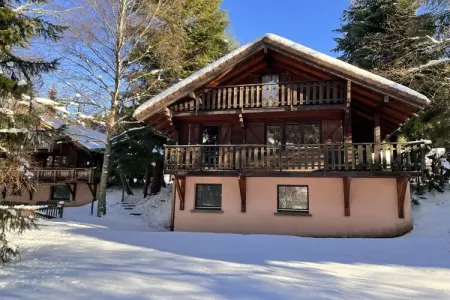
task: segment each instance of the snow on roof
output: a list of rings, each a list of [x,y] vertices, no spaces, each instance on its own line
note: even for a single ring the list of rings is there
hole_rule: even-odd
[[[100,150],[105,148],[106,140],[106,135],[102,133],[95,130],[90,129],[80,125],[75,125],[71,124],[64,127],[64,132],[74,141],[80,144],[89,150],[93,151],[96,150]]]
[[[55,129],[59,129],[66,124],[65,123],[65,122],[59,118],[57,118],[49,116],[41,116],[41,120],[47,125],[50,126]]]
[[[141,121],[155,113],[160,109],[187,95],[190,91],[200,86],[219,74],[224,68],[229,67],[245,58],[250,54],[261,49],[265,46],[275,46],[291,53],[316,65],[326,67],[341,73],[336,75],[343,78],[346,78],[370,85],[389,94],[397,94],[406,98],[406,100],[421,107],[426,106],[430,101],[427,97],[407,87],[352,65],[289,40],[277,35],[268,33],[254,42],[249,43],[233,51],[174,85],[165,90],[138,107],[134,113],[134,117]]]

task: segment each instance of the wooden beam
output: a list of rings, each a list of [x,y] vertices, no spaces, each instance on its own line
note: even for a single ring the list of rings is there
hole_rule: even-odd
[[[380,145],[381,143],[381,133],[380,120],[380,116],[378,112],[376,112],[373,119],[374,121],[374,142],[376,145]]]
[[[244,176],[239,176],[238,179],[239,186],[241,198],[241,212],[245,213],[246,211],[246,177]]]
[[[33,196],[34,192],[33,194],[33,189],[31,189],[27,192],[29,192],[29,200],[32,201],[33,201]]]
[[[72,185],[70,183],[66,183],[66,184],[69,189],[72,196],[72,201],[75,201],[76,191],[76,186],[77,186],[75,182],[72,189]]]
[[[186,177],[182,176],[175,176],[175,184],[176,190],[179,196],[180,200],[180,210],[184,210],[185,206],[185,187]],[[181,184],[180,182],[181,180]]]
[[[239,121],[241,128],[242,128],[246,127],[244,125],[244,121],[243,114],[239,114]]]
[[[404,217],[404,205],[406,193],[406,189],[408,184],[408,178],[406,177],[396,177],[397,194],[398,210],[398,214],[399,218],[403,219]]]
[[[351,177],[343,177],[343,181],[344,199],[344,215],[346,216],[350,216],[350,191],[351,181]]]
[[[349,79],[347,82],[346,107],[345,105],[344,127],[345,141],[347,143],[351,143],[352,141],[352,130],[351,109],[351,99],[352,101],[351,94],[351,82]]]

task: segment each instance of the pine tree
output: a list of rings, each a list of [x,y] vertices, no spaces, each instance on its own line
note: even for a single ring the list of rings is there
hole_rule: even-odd
[[[336,31],[342,35],[335,39],[338,45],[334,50],[341,53],[340,59],[376,73],[414,89],[428,96],[433,101],[434,105],[406,123],[396,135],[403,135],[409,139],[432,139],[435,144],[441,146],[447,146],[450,139],[450,120],[447,116],[450,94],[450,84],[448,80],[450,73],[450,3],[446,0],[431,0],[427,1],[411,0],[360,0],[353,1],[349,9],[345,10],[342,16],[343,25]]]
[[[30,148],[27,146],[30,140],[30,136],[38,125],[40,120],[39,116],[46,108],[37,108],[33,106],[33,80],[42,73],[56,70],[57,60],[49,61],[27,58],[16,54],[17,49],[29,48],[32,39],[39,38],[54,41],[58,40],[64,28],[53,24],[35,13],[34,8],[39,8],[46,4],[44,0],[26,1],[10,1],[2,0],[0,4],[0,189],[3,195],[24,189],[33,190],[33,178],[26,170],[31,164]],[[6,240],[6,232],[14,232],[19,234],[26,230],[34,227],[34,220],[30,218],[19,209],[0,207],[0,263],[4,263],[18,254],[17,250],[12,248]]]

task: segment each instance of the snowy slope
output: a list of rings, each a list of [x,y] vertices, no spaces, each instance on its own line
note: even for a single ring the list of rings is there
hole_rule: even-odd
[[[414,208],[415,228],[413,232],[403,237],[391,239],[319,239],[284,236],[151,232],[142,218],[128,215],[119,205],[120,193],[111,192],[108,201],[108,216],[100,219],[89,215],[89,207],[67,208],[64,221],[43,221],[39,231],[30,232],[23,236],[15,239],[22,248],[22,262],[0,268],[0,299],[164,299],[396,299],[450,299],[450,243],[449,232],[450,193],[440,194],[423,201],[420,206]]]

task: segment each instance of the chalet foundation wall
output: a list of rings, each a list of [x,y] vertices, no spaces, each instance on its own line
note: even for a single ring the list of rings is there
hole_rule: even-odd
[[[51,196],[50,193],[51,185],[47,184],[38,184],[34,192],[32,200],[31,201],[28,192],[22,192],[22,195],[18,196],[12,195],[6,195],[6,201],[13,202],[28,204],[32,205],[40,201],[49,201]],[[74,200],[71,195],[70,201],[65,201],[65,206],[72,207],[85,205],[91,203],[93,197],[91,191],[86,183],[77,183],[76,191]]]
[[[253,234],[275,234],[320,237],[391,237],[401,235],[412,230],[412,223],[409,186],[407,188],[404,204],[404,219],[399,218],[397,196],[396,178],[352,178],[350,188],[350,216],[344,216],[344,195],[342,178],[303,178],[247,177],[246,202],[246,213],[241,213],[241,199],[238,180],[236,177],[186,177],[185,204],[185,209],[180,211],[180,198],[176,193],[174,231],[183,231]],[[300,216],[274,215],[277,211],[277,188],[278,184],[289,185],[309,185],[309,211],[312,216]],[[195,201],[195,186],[199,183],[222,184],[222,212],[193,212]]]

